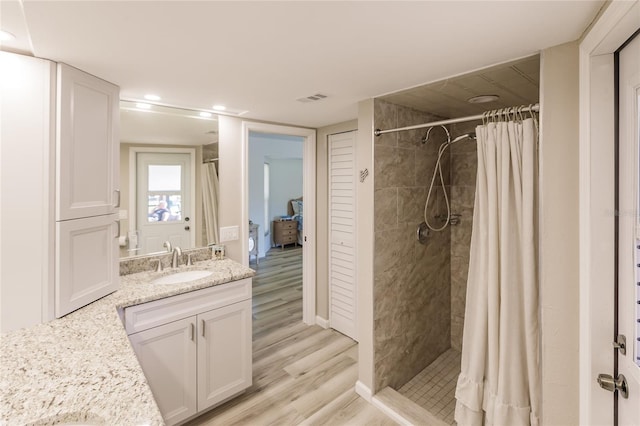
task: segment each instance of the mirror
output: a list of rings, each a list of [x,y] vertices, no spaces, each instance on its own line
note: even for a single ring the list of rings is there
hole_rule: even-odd
[[[215,243],[217,238],[216,227],[211,225],[217,223],[218,116],[208,111],[201,111],[123,100],[120,104],[120,182],[121,194],[120,223],[122,231],[120,241],[120,257],[143,255],[166,251],[162,244],[168,240],[173,247],[193,248]]]

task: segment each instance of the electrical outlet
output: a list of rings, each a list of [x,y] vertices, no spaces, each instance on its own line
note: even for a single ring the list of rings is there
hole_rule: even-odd
[[[239,227],[237,226],[229,226],[227,227],[221,227],[220,230],[220,242],[232,241],[240,239],[239,238]]]

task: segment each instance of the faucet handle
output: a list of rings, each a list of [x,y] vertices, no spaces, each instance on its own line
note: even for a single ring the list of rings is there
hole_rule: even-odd
[[[189,253],[187,255],[187,261],[186,266],[191,266],[193,265],[192,260],[192,255],[193,254]]]
[[[157,260],[157,263],[156,272],[162,272],[163,268],[162,267],[162,261],[159,257]]]

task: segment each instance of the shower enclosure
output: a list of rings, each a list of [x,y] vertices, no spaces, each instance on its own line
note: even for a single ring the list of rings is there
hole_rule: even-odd
[[[376,373],[376,390],[391,386],[448,423],[453,422],[455,384],[460,370],[460,357],[475,187],[476,154],[474,141],[469,139],[453,145],[441,156],[441,167],[455,225],[450,225],[438,232],[430,231],[425,244],[420,244],[416,237],[417,226],[423,221],[424,207],[440,144],[448,139],[443,129],[433,129],[429,143],[421,143],[425,129],[384,135],[376,138],[374,150],[375,190],[375,245],[382,248],[375,251],[374,272],[375,277],[374,292],[374,361]],[[442,118],[377,99],[374,104],[374,121],[377,128],[392,128],[438,120]],[[429,222],[439,228],[445,219],[447,210],[441,186],[434,184],[427,211]],[[448,127],[452,137],[473,130],[473,122]]]
[[[374,214],[375,236],[374,275],[374,394],[388,387],[408,398],[447,424],[453,424],[456,382],[460,371],[460,361],[475,193],[477,159],[476,142],[468,138],[452,145],[442,154],[441,163],[444,184],[450,203],[452,222],[440,232],[430,231],[424,245],[417,240],[418,225],[422,222],[426,199],[438,155],[438,147],[447,140],[447,133],[441,128],[433,128],[427,144],[421,143],[427,129],[419,129],[383,134],[374,138]],[[442,108],[416,108],[409,100],[429,91],[424,88],[415,88],[408,94],[390,95],[374,100],[374,128],[390,129],[421,124],[466,115]],[[445,222],[447,211],[443,191],[436,177],[427,209],[429,223],[438,228]],[[513,105],[535,103],[538,97],[538,80],[529,77],[530,87],[516,95],[514,100],[505,100]],[[447,125],[451,138],[474,131],[479,121]],[[503,65],[505,69],[539,69],[539,57],[535,56],[516,63]],[[491,108],[484,105],[478,105],[476,114]],[[436,111],[443,115],[437,116],[423,111]],[[450,82],[430,86],[443,87]],[[443,102],[452,102],[442,95]]]

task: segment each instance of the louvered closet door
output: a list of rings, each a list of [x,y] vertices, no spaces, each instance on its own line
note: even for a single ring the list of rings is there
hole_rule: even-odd
[[[329,251],[330,326],[336,330],[352,338],[357,341],[357,307],[355,253],[355,145],[357,131],[329,136]]]

